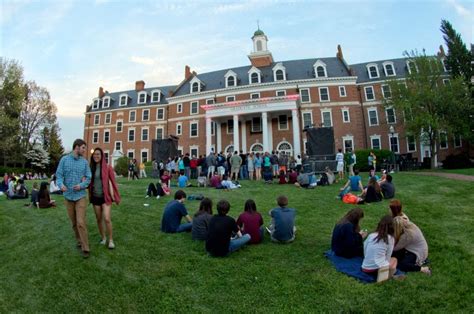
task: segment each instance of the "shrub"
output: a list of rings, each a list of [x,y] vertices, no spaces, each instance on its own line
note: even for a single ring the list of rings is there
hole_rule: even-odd
[[[454,155],[452,154],[447,156],[445,160],[443,162],[443,168],[446,169],[458,169],[474,167],[470,160],[468,154],[462,154]]]
[[[355,151],[356,155],[356,161],[355,168],[356,168],[362,171],[369,171],[368,161],[368,157],[371,151],[373,151],[377,158],[377,163],[378,167],[383,163],[383,159],[391,162],[395,162],[395,157],[393,152],[389,150],[379,150],[365,149]],[[345,162],[349,165],[350,153],[345,153]]]
[[[116,160],[114,169],[115,171],[118,175],[127,176],[128,172],[128,168],[129,158],[125,156],[123,156]]]

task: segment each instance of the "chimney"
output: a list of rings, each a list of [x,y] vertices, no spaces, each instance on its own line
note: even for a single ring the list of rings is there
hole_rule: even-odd
[[[337,50],[338,50],[336,56],[338,59],[342,61],[343,59],[343,55],[341,46],[338,43]]]
[[[144,90],[145,86],[145,82],[142,80],[138,81],[136,81],[135,86],[135,90],[138,92]]]
[[[100,98],[101,98],[105,95],[103,87],[99,87],[98,96]]]
[[[189,66],[187,64],[185,67],[185,80],[188,80],[190,78],[191,74],[192,74]]]
[[[438,57],[439,57],[441,58],[446,56],[444,49],[442,45],[440,45],[439,48]]]

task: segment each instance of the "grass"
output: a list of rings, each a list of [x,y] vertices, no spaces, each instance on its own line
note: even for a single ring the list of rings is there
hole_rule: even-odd
[[[474,168],[466,168],[464,169],[442,169],[434,171],[436,172],[443,172],[459,174],[469,175],[474,176]]]
[[[116,250],[110,251],[98,244],[99,237],[92,208],[88,208],[88,223],[91,257],[84,261],[76,249],[70,223],[60,196],[53,196],[60,205],[56,208],[39,210],[22,206],[24,201],[7,201],[3,196],[0,203],[0,312],[142,312],[146,311],[173,312],[382,312],[395,311],[474,312],[474,258],[474,217],[472,204],[474,204],[474,184],[436,177],[415,176],[416,174],[401,173],[393,175],[398,197],[402,200],[407,215],[422,229],[429,245],[434,276],[428,277],[420,273],[410,273],[404,282],[391,281],[380,285],[366,285],[336,271],[322,253],[329,248],[332,229],[336,221],[351,207],[335,199],[340,184],[311,190],[244,181],[243,188],[232,192],[200,188],[186,188],[187,194],[202,193],[216,201],[222,198],[228,199],[232,206],[230,214],[235,218],[240,213],[246,199],[253,198],[268,225],[268,210],[274,206],[276,196],[283,193],[289,196],[290,205],[297,209],[297,237],[294,243],[287,245],[271,244],[267,235],[263,244],[244,248],[227,258],[210,258],[204,252],[204,243],[192,241],[190,234],[164,234],[159,231],[163,208],[170,198],[144,199],[144,190],[150,180],[131,181],[119,180],[123,203],[113,207],[113,216]],[[387,213],[388,201],[364,206],[365,217],[362,221],[362,228],[374,229],[380,217]],[[191,213],[196,212],[199,201],[187,201],[186,206]],[[144,203],[152,204],[145,208]]]

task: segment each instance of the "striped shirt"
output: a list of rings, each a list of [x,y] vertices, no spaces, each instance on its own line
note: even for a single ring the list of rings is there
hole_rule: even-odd
[[[67,191],[63,193],[65,200],[76,201],[86,196],[86,189],[90,183],[91,179],[91,171],[87,161],[82,156],[76,157],[72,154],[70,154],[61,158],[61,159],[56,172],[57,186],[61,189],[63,185],[67,187]],[[78,191],[73,191],[73,186],[80,184],[81,189]]]

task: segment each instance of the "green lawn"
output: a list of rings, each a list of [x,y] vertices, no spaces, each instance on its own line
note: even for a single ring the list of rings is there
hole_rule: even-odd
[[[474,176],[474,168],[468,168],[464,169],[440,169],[439,172],[443,172],[459,174],[469,175]]]
[[[39,210],[22,206],[24,201],[7,201],[3,196],[0,203],[0,312],[141,312],[148,311],[171,312],[341,312],[382,312],[397,311],[474,312],[474,226],[474,184],[435,177],[402,174],[393,174],[398,196],[402,201],[407,215],[422,229],[429,244],[433,273],[432,278],[420,273],[410,273],[406,280],[367,285],[336,271],[322,253],[329,248],[332,229],[336,221],[351,207],[335,199],[340,184],[307,191],[290,186],[268,185],[252,182],[242,182],[243,188],[232,192],[200,188],[187,188],[186,193],[202,193],[216,201],[225,197],[232,204],[231,216],[236,217],[241,211],[246,198],[255,198],[259,210],[264,215],[265,223],[269,223],[268,210],[274,206],[276,195],[288,194],[290,205],[297,208],[297,237],[294,243],[287,245],[271,244],[267,235],[263,244],[247,247],[227,258],[211,258],[205,253],[204,243],[192,241],[190,234],[164,234],[159,231],[162,212],[165,205],[171,198],[145,199],[145,187],[149,180],[132,181],[120,180],[123,203],[113,209],[116,250],[110,251],[98,244],[99,238],[92,207],[88,212],[89,237],[91,244],[91,257],[85,260],[78,254],[69,221],[61,197],[53,196],[60,203],[58,208]],[[380,217],[388,212],[388,201],[377,204],[363,205],[366,217],[362,221],[362,228],[374,229]],[[187,201],[186,206],[192,214],[197,209],[199,201]],[[144,203],[152,204],[145,208]]]

